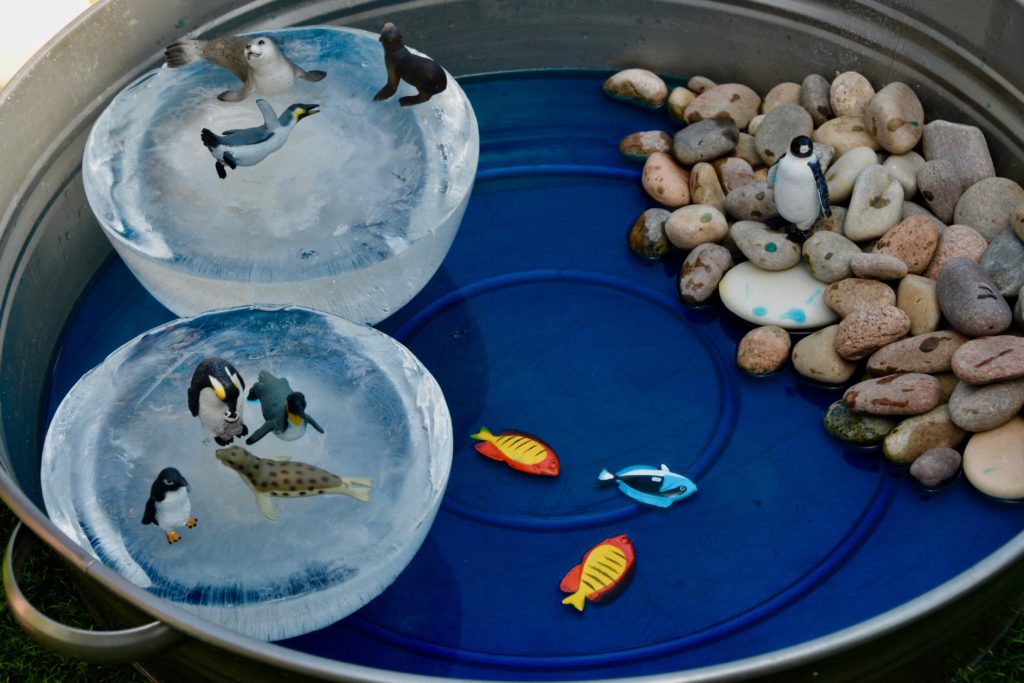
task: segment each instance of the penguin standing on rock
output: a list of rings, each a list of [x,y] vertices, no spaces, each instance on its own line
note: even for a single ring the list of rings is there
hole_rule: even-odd
[[[397,90],[400,80],[404,80],[418,90],[417,95],[405,96],[399,99],[400,105],[404,107],[428,101],[432,96],[445,90],[447,86],[447,77],[443,68],[433,60],[423,56],[414,54],[404,45],[403,36],[392,22],[388,22],[382,28],[379,40],[384,45],[385,61],[389,81],[374,96],[374,102],[391,98]]]
[[[291,104],[279,118],[273,108],[266,100],[258,99],[256,103],[264,117],[264,125],[245,129],[232,129],[217,135],[204,127],[201,132],[201,140],[216,161],[215,166],[218,176],[222,179],[226,178],[225,166],[234,170],[238,166],[251,166],[255,165],[283,146],[299,121],[319,112],[319,104]]]
[[[814,153],[812,141],[806,136],[801,135],[792,139],[789,152],[784,154],[768,172],[768,184],[774,186],[774,195],[778,213],[785,222],[793,225],[787,231],[791,239],[802,242],[807,236],[807,232],[820,215],[831,217],[827,185],[817,157]],[[778,222],[770,222],[771,227],[778,227]]]
[[[242,419],[242,412],[244,403],[240,401],[242,391],[245,387],[244,381],[232,365],[222,358],[207,358],[200,363],[194,371],[188,391],[188,406],[192,415],[199,418],[204,430],[221,446],[229,445],[235,437],[244,436],[249,432]]]
[[[260,371],[257,382],[251,388],[247,399],[260,401],[262,414],[266,422],[246,440],[246,444],[254,444],[272,431],[283,440],[289,441],[297,439],[305,433],[307,423],[320,433],[324,433],[323,429],[306,411],[306,400],[302,392],[293,392],[287,379],[277,377],[266,371]]]
[[[165,468],[158,475],[151,486],[150,495],[145,506],[144,516],[141,521],[143,525],[154,524],[164,531],[169,545],[177,542],[181,537],[174,529],[183,525],[191,529],[197,525],[197,519],[191,516],[191,505],[188,493],[189,489],[188,483],[176,468]]]

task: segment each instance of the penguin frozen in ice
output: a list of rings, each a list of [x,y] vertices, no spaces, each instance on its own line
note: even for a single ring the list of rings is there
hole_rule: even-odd
[[[218,135],[204,127],[201,132],[201,140],[216,161],[215,166],[218,176],[222,179],[226,178],[225,166],[233,170],[240,166],[254,166],[284,145],[292,131],[300,120],[319,112],[319,104],[292,104],[278,117],[273,108],[266,100],[258,99],[256,102],[264,118],[264,125],[250,128],[228,130]]]
[[[768,172],[768,184],[774,186],[774,196],[779,215],[785,223],[778,221],[768,222],[773,227],[780,227],[786,223],[793,225],[786,230],[793,240],[802,242],[807,236],[807,232],[820,215],[831,217],[827,185],[818,159],[813,150],[813,144],[809,137],[801,135],[792,139],[788,154],[784,154]]]
[[[154,524],[165,532],[169,545],[177,542],[182,537],[174,530],[178,527],[185,526],[191,529],[197,525],[197,519],[191,516],[191,505],[188,493],[189,484],[176,468],[165,468],[158,475],[151,486],[150,495],[145,506],[144,516],[141,521],[143,525]]]
[[[382,28],[379,39],[384,48],[386,69],[388,77],[387,83],[374,95],[374,101],[386,100],[394,95],[402,79],[417,89],[417,94],[403,97],[399,99],[400,106],[404,107],[428,101],[432,96],[445,90],[447,86],[447,77],[443,68],[432,59],[412,53],[404,44],[403,36],[392,22],[387,22]]]
[[[235,437],[245,436],[249,432],[244,423],[242,414],[244,404],[240,399],[245,386],[244,380],[229,362],[221,358],[207,358],[200,363],[194,371],[188,391],[188,403],[191,414],[195,417],[199,417],[204,430],[221,446],[229,445]]]
[[[319,432],[324,433],[323,429],[306,411],[306,398],[301,392],[293,391],[287,379],[277,377],[266,371],[260,371],[257,381],[250,390],[247,400],[259,400],[265,423],[246,440],[246,444],[254,444],[271,432],[283,440],[289,441],[297,439],[305,433],[307,423]]]

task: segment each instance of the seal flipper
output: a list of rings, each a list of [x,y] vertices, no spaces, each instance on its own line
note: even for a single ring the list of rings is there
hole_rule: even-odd
[[[277,521],[277,513],[272,498],[267,494],[256,491],[253,488],[256,498],[257,506],[262,514],[271,521]]]
[[[317,70],[305,71],[298,67],[296,67],[296,76],[304,80],[312,82],[317,82],[323,79],[328,74],[321,70]]]
[[[225,91],[217,96],[220,101],[229,102],[238,102],[246,99],[252,92],[252,86],[247,80],[242,89]]]

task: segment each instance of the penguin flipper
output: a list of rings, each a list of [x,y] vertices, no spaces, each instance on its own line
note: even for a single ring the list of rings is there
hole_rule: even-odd
[[[248,445],[252,445],[260,440],[274,429],[274,425],[273,422],[268,420],[254,433],[246,439],[245,443]]]
[[[821,212],[827,217],[831,216],[828,188],[818,160],[814,158],[807,164],[812,172],[816,184]]]
[[[226,179],[226,171],[223,164],[218,160],[215,164],[215,169],[219,178],[222,179]]]
[[[229,152],[225,152],[223,156],[224,164],[233,170],[237,169],[237,163],[233,155]]]
[[[155,503],[153,499],[149,498],[146,503],[144,513],[141,522],[143,525],[156,524],[156,514]]]
[[[304,417],[308,424],[310,425],[320,433],[322,434],[325,433],[323,428],[316,422],[316,420],[307,414]]]
[[[270,131],[281,127],[281,123],[272,106],[265,100],[261,98],[256,100],[256,103],[260,110],[264,118],[264,124],[267,130]]]

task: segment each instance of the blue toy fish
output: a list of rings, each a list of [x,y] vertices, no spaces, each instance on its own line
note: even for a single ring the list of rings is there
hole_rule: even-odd
[[[629,497],[641,503],[666,508],[676,501],[684,499],[697,491],[697,487],[690,479],[670,471],[666,464],[662,464],[660,469],[645,465],[630,466],[614,474],[603,468],[598,477],[599,484],[615,481],[622,492]]]

